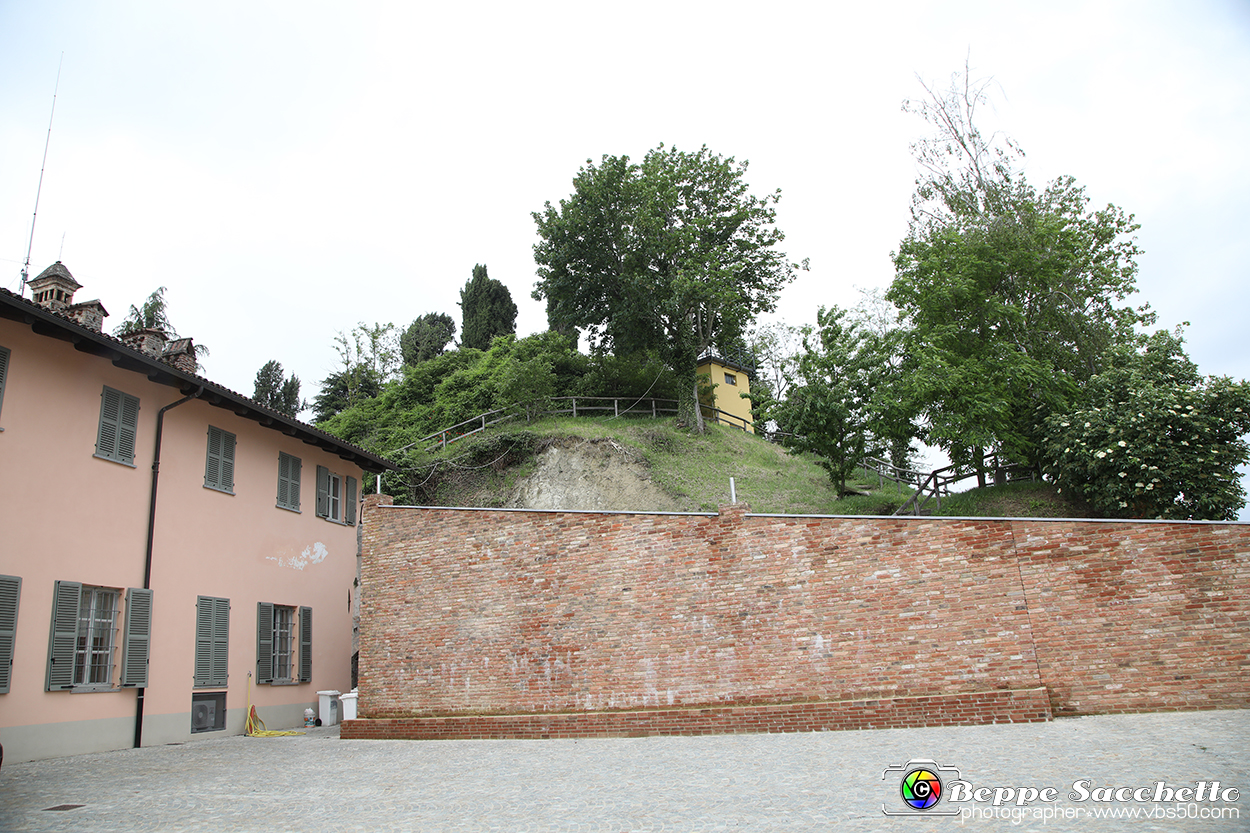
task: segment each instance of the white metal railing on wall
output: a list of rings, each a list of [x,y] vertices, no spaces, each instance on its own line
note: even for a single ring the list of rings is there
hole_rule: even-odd
[[[442,448],[488,428],[523,417],[528,421],[537,417],[568,415],[575,416],[637,416],[658,418],[676,415],[678,411],[678,400],[655,398],[565,396],[549,399],[544,407],[538,408],[516,405],[483,413],[421,438],[418,442],[425,445],[426,450]],[[704,404],[701,408],[705,420],[745,431],[754,430],[752,422],[742,417]]]
[[[678,414],[678,402],[674,399],[651,398],[566,396],[550,399],[542,409],[518,405],[486,412],[421,438],[417,443],[425,445],[427,451],[442,448],[489,428],[524,416],[527,421],[544,416],[604,416],[610,412],[612,417],[631,416],[659,418]],[[865,457],[861,465],[877,475],[880,489],[887,480],[916,491],[893,513],[921,515],[931,499],[939,511],[942,498],[949,495],[952,484],[976,475],[977,468],[953,465],[925,473],[898,466],[877,457]],[[750,420],[714,407],[700,405],[705,420],[745,431],[755,429]],[[994,454],[984,460],[981,472],[1001,471],[1007,480],[1033,479],[1033,473],[1016,466],[1002,466]],[[777,438],[761,435],[765,440]]]

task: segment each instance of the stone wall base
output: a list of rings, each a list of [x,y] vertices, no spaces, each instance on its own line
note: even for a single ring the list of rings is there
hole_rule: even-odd
[[[1051,721],[1052,712],[1046,687],[1028,689],[880,699],[596,712],[442,716],[346,720],[341,726],[342,739],[399,739],[422,740],[580,738],[797,732],[996,724]]]

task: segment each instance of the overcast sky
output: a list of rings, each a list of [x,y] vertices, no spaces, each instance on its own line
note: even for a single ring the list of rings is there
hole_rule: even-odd
[[[818,305],[855,304],[858,288],[885,286],[893,279],[890,255],[905,233],[916,170],[908,147],[926,128],[899,105],[923,94],[918,78],[943,87],[968,58],[975,76],[995,80],[986,126],[1010,134],[1027,152],[1027,174],[1037,187],[1064,173],[1086,186],[1092,205],[1118,204],[1140,222],[1139,303],[1150,303],[1168,328],[1188,320],[1188,349],[1204,373],[1250,377],[1247,229],[1250,225],[1250,4],[1243,0],[1095,2],[701,2],[559,3],[89,2],[0,0],[0,286],[18,291],[59,68],[60,79],[31,255],[31,277],[59,259],[110,312],[110,330],[157,286],[165,285],[173,325],[210,348],[203,375],[250,396],[258,367],[273,358],[300,377],[307,397],[336,366],[333,336],[361,322],[406,324],[425,312],[445,312],[460,322],[459,293],[477,262],[508,286],[519,307],[518,334],[545,330],[544,306],[533,299],[535,211],[568,195],[579,165],[608,153],[640,158],[659,142],[749,160],[748,183],[757,194],[782,189],[779,219],[789,256],[812,264],[781,296],[778,317],[791,325],[813,323]]]

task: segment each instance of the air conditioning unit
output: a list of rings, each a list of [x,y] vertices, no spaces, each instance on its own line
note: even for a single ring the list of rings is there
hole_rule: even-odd
[[[209,731],[216,727],[216,703],[212,701],[193,702],[192,719],[192,732]]]
[[[225,726],[226,710],[226,692],[215,692],[213,693],[199,693],[193,694],[191,708],[191,733],[223,730]]]

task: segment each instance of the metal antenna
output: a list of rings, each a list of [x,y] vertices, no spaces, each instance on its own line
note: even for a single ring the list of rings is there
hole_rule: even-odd
[[[32,220],[31,231],[27,255],[21,273],[21,283],[19,297],[23,297],[28,279],[30,261],[38,207],[47,155],[50,142],[50,137],[55,110],[56,96],[59,89],[59,78],[63,61],[63,51],[58,66],[58,71],[55,85],[49,124],[41,168]]]

